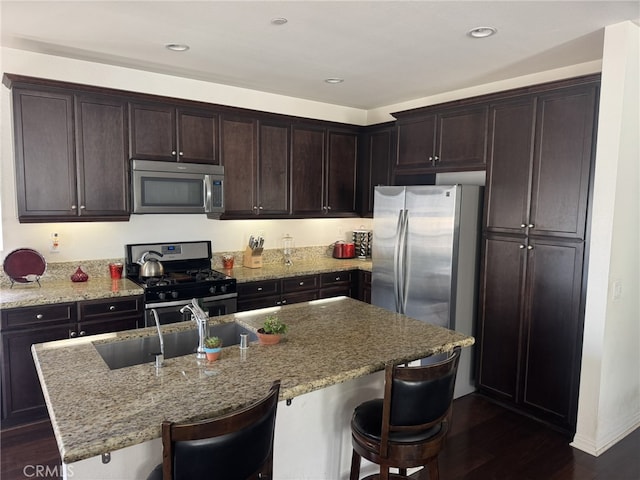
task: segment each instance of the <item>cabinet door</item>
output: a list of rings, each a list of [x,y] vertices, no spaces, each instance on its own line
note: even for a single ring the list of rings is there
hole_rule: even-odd
[[[478,366],[478,383],[481,388],[503,399],[512,401],[516,401],[519,370],[519,355],[522,332],[522,318],[523,314],[522,293],[525,269],[526,251],[522,238],[487,238],[484,243],[484,254],[480,296]]]
[[[115,98],[95,96],[76,96],[76,128],[79,211],[80,216],[129,216],[129,192],[126,129],[126,102]]]
[[[358,208],[361,216],[372,216],[373,212],[373,202],[375,186],[382,185],[391,185],[390,175],[391,167],[394,163],[393,159],[394,147],[394,129],[391,127],[386,127],[379,130],[373,130],[369,131],[362,136],[363,141],[361,142],[363,150],[360,156],[360,160],[358,170],[358,197],[360,204]]]
[[[487,230],[492,232],[524,234],[529,215],[529,208],[535,108],[535,99],[531,98],[515,102],[493,105],[490,110],[490,117],[492,125],[489,149],[489,164],[487,175],[485,222]]]
[[[338,214],[342,213],[355,214],[356,202],[356,176],[357,154],[357,135],[353,133],[348,133],[328,131],[328,140],[327,170],[326,183],[326,205],[328,209],[328,214]]]
[[[538,415],[564,427],[574,426],[577,406],[577,389],[579,378],[581,334],[580,313],[583,255],[583,242],[561,242],[557,240],[529,240],[527,276],[528,294],[526,298],[527,314],[525,318],[524,349],[524,359],[522,402],[529,408],[535,410]]]
[[[45,403],[31,352],[31,345],[33,344],[69,338],[69,331],[75,327],[70,324],[43,328],[37,328],[26,330],[8,331],[1,333],[2,343],[2,411],[3,427],[48,418]]]
[[[399,121],[397,127],[397,152],[396,166],[399,168],[420,168],[431,167],[433,158],[435,154],[436,136],[436,115],[432,114],[423,117]]]
[[[21,222],[36,221],[40,218],[61,217],[77,217],[76,171],[73,138],[73,96],[64,94],[33,91],[26,89],[14,88],[13,93],[14,121],[15,129],[16,184],[18,200],[18,214]]]
[[[435,160],[435,166],[448,171],[478,169],[482,169],[486,166],[488,123],[488,107],[484,107],[441,114],[438,117],[438,148]]]
[[[592,86],[587,88],[573,89],[567,92],[546,95],[539,98],[534,157],[532,200],[530,223],[534,225],[530,230],[531,234],[558,236],[573,238],[584,238],[585,232],[587,201],[594,136],[594,118],[597,87]]]
[[[176,161],[176,110],[173,106],[158,104],[129,104],[129,110],[130,158],[137,159]]]
[[[257,170],[256,161],[257,152],[256,133],[256,121],[250,117],[222,117],[221,126],[221,162],[225,169],[225,215],[249,216],[254,214],[254,205],[257,209],[256,182],[256,174]]]
[[[201,111],[178,109],[177,114],[178,136],[178,161],[184,162],[210,164],[220,164],[217,157],[218,127],[218,116],[213,113]]]
[[[290,130],[289,125],[259,121],[259,148],[257,182],[257,213],[261,215],[286,215],[290,212],[289,191],[289,162]]]
[[[292,149],[291,168],[292,176],[291,180],[292,190],[292,211],[294,215],[309,216],[318,216],[326,213],[324,201],[323,189],[325,145],[326,130],[310,127],[294,127],[292,129]]]
[[[83,321],[78,321],[77,336],[94,335],[104,333],[109,333],[129,330],[133,330],[144,325],[144,321],[140,315],[140,318],[134,317],[126,317],[103,321],[91,321],[87,322]]]

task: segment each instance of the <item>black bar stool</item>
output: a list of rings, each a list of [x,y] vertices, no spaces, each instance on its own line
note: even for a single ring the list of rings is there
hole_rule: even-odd
[[[380,465],[380,480],[406,478],[407,468],[423,466],[429,470],[429,480],[439,480],[438,461],[438,454],[444,446],[450,423],[455,381],[461,349],[457,346],[445,360],[425,366],[407,367],[396,365],[387,365],[385,372],[385,383],[384,398],[367,401],[355,408],[351,423],[353,452],[350,480],[359,480],[361,457]],[[390,468],[399,468],[399,475],[388,473]]]
[[[187,424],[178,424],[166,421],[162,423],[163,462],[152,471],[146,480],[189,480],[200,479],[243,480],[271,479],[273,467],[273,447],[276,412],[281,381],[275,381],[266,396],[250,406],[224,416],[200,422]]]

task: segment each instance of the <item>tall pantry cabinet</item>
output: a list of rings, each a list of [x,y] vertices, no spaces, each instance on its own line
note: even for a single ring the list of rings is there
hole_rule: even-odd
[[[479,317],[477,379],[480,391],[506,404],[542,419],[567,432],[575,432],[584,304],[583,291],[585,280],[583,269],[587,223],[587,206],[595,138],[595,125],[599,80],[592,78],[577,85],[497,102],[490,106],[491,138],[489,144]]]

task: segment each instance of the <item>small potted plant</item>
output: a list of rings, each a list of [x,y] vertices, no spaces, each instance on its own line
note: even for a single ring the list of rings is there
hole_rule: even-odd
[[[221,353],[222,346],[222,342],[220,338],[215,336],[210,336],[205,338],[204,343],[204,347],[206,356],[208,361],[212,362],[217,360]]]
[[[257,333],[260,344],[267,345],[275,344],[279,343],[282,337],[287,332],[287,325],[282,322],[277,315],[268,315],[265,320],[262,328],[258,329]]]

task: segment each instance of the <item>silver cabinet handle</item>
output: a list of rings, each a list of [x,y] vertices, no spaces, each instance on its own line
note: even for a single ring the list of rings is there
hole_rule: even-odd
[[[176,151],[174,149],[171,153],[172,156],[175,156],[176,155]]]
[[[534,224],[528,224],[527,227],[530,228],[534,228]]]
[[[263,287],[257,287],[257,291],[259,292],[263,290]]]
[[[527,225],[524,223],[523,223],[519,226],[522,228],[526,228]]]
[[[287,302],[287,301],[285,298],[283,301],[282,299],[282,304],[286,304]]]
[[[534,247],[530,245],[528,246],[527,247],[528,250],[532,250]]]
[[[82,205],[80,207],[81,211],[82,210],[86,209],[86,206]]]
[[[327,210],[331,210],[331,206],[327,206]]]
[[[184,154],[181,150],[179,153],[179,156],[183,156]]]
[[[435,156],[434,159],[435,162],[438,162],[440,160],[439,157],[440,156]]]
[[[109,308],[110,311],[115,311],[116,309],[117,308],[113,305],[110,305]]]
[[[303,286],[304,284],[304,282],[302,281],[298,283],[300,284],[298,285]]]
[[[335,277],[335,281],[340,281],[341,279],[341,277],[337,276],[339,277]]]
[[[36,319],[40,320],[41,319],[44,317],[43,314],[37,314],[36,317]]]
[[[72,205],[71,208],[72,210],[76,210],[77,208],[77,206],[76,205]]]
[[[263,210],[263,206],[261,205],[257,208],[259,208],[259,210]]]
[[[519,245],[519,249],[524,249],[525,247],[525,245],[521,245],[523,244]]]
[[[84,331],[80,331],[79,336],[85,336],[86,334],[86,332]]]
[[[429,162],[433,163],[434,159],[433,156],[429,156],[428,159]]]
[[[70,331],[69,333],[69,337],[71,338],[75,338],[77,336],[77,332],[73,331]]]

